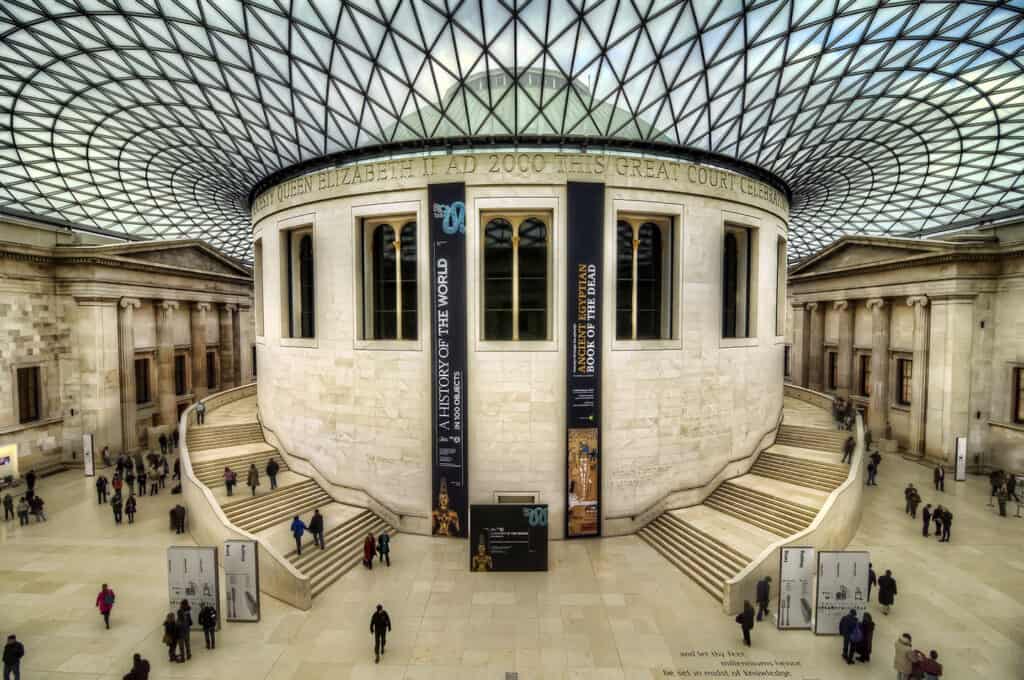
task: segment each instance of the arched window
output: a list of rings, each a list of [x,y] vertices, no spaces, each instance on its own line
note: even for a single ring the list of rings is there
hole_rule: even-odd
[[[311,233],[301,237],[299,248],[300,309],[300,338],[313,338],[315,334],[315,319],[314,298],[315,294],[313,241]]]
[[[736,236],[732,233],[726,233],[724,244],[723,267],[723,337],[736,337],[737,325],[737,284],[738,258]]]
[[[363,224],[364,240],[370,245],[364,252],[364,338],[376,340],[415,340],[418,334],[416,222],[407,217],[398,217],[385,220],[365,220]]]
[[[673,290],[675,278],[673,257],[674,227],[671,218],[634,216],[630,215],[617,220],[616,243],[616,339],[623,340],[669,339],[673,337]]]
[[[483,233],[484,289],[484,340],[547,340],[549,335],[548,236],[548,218],[535,215],[508,214],[487,217]]]
[[[753,311],[754,297],[752,293],[753,263],[757,261],[756,252],[756,230],[750,228],[737,226],[726,226],[723,240],[722,281],[722,335],[726,338],[744,338],[754,336],[753,321],[756,317]]]

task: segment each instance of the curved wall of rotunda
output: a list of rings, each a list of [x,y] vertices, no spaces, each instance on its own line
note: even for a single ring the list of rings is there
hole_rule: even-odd
[[[395,512],[416,518],[402,528],[428,532],[439,489],[432,479],[435,369],[431,367],[436,321],[430,310],[438,279],[432,267],[430,223],[441,208],[430,203],[430,184],[464,183],[465,274],[451,268],[450,290],[464,283],[465,315],[468,494],[472,503],[492,503],[497,492],[532,492],[549,505],[551,537],[563,537],[570,484],[567,459],[567,360],[577,346],[566,320],[582,309],[573,293],[578,270],[568,260],[571,182],[603,183],[597,216],[573,237],[586,249],[601,245],[600,328],[600,477],[600,517],[637,513],[675,490],[706,484],[729,460],[749,453],[778,419],[782,404],[784,335],[779,313],[780,274],[784,284],[787,202],[784,194],[760,181],[730,171],[673,160],[601,153],[496,152],[417,156],[332,167],[280,183],[257,195],[252,206],[256,252],[258,396],[262,420],[291,452],[310,460],[328,481],[363,489]]]

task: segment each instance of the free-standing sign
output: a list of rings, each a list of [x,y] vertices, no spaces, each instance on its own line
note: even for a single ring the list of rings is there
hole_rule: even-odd
[[[94,476],[95,472],[94,463],[94,436],[90,433],[86,433],[82,435],[83,441],[83,452],[84,472],[85,476]]]
[[[470,570],[476,572],[499,571],[547,571],[548,508],[546,504],[517,505],[513,504],[481,505],[473,504],[470,511]]]
[[[8,444],[0,446],[0,480],[10,477],[14,478],[18,477],[18,444]]]
[[[783,547],[780,551],[780,562],[778,595],[779,599],[777,624],[779,629],[811,629],[814,593],[812,588],[815,566],[815,550],[811,547]]]
[[[182,600],[188,600],[192,612],[193,628],[198,628],[198,613],[204,604],[209,603],[220,612],[217,551],[214,547],[172,546],[168,548],[168,571],[169,599],[171,610],[176,612]]]
[[[956,437],[955,470],[955,481],[966,481],[967,456],[967,437]]]
[[[256,622],[260,620],[260,604],[258,550],[258,542],[250,540],[225,540],[223,566],[226,583],[226,621]]]
[[[867,607],[867,597],[869,570],[869,553],[858,551],[823,551],[818,553],[817,588],[814,629],[815,634],[839,634],[839,622],[851,609],[856,611],[859,619]]]
[[[465,537],[467,533],[468,487],[467,374],[466,339],[466,289],[465,188],[464,183],[429,184],[431,261],[432,363],[431,373],[433,402],[432,435],[432,487],[435,500],[432,515],[432,535]]]
[[[565,537],[599,536],[601,532],[600,422],[601,408],[601,303],[603,239],[604,185],[597,183],[568,182],[567,187],[567,247],[568,257],[567,336],[569,344],[567,355],[566,415],[567,427],[567,504]]]

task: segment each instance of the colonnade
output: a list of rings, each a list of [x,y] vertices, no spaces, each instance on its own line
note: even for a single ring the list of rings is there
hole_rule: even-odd
[[[193,399],[198,400],[206,396],[212,386],[207,384],[207,344],[206,340],[207,316],[216,305],[219,326],[220,390],[229,389],[241,383],[240,339],[239,306],[233,303],[185,302],[173,300],[153,300],[153,308],[155,312],[157,381],[155,394],[152,400],[156,406],[159,424],[173,429],[177,419],[177,404],[178,396],[175,392],[174,367],[175,348],[174,337],[174,312],[184,305],[188,305],[191,349],[191,382]],[[122,443],[125,452],[136,451],[140,446],[137,434],[138,405],[136,399],[135,354],[135,317],[143,303],[140,299],[120,298],[118,306],[118,323],[120,390],[122,414]]]

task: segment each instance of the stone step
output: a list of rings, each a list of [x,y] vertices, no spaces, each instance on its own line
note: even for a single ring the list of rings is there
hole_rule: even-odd
[[[649,525],[638,531],[638,536],[685,574],[707,593],[717,601],[722,601],[724,596],[724,582],[709,577],[706,572],[701,569],[699,565],[691,559],[687,559],[660,536]]]
[[[231,521],[242,522],[251,522],[260,520],[268,516],[279,514],[281,509],[293,506],[310,498],[329,497],[315,482],[312,486],[302,485],[294,485],[288,488],[284,494],[272,498],[268,495],[263,497],[264,501],[255,505],[226,513]]]
[[[765,451],[759,457],[759,459],[772,460],[788,465],[792,465],[798,467],[812,469],[821,473],[834,474],[844,478],[848,475],[849,467],[845,464],[813,460],[809,458],[791,456],[781,453],[769,451]]]
[[[770,469],[800,477],[804,477],[816,481],[838,485],[846,480],[848,470],[841,472],[828,472],[813,468],[790,463],[769,457],[764,457],[756,461],[752,469],[760,467]]]
[[[756,475],[813,489],[830,492],[839,486],[839,483],[816,480],[808,476],[801,475],[793,471],[788,470],[782,471],[761,465],[756,464],[751,468],[750,473]]]
[[[802,514],[792,514],[773,505],[762,502],[760,495],[753,493],[746,489],[740,489],[727,483],[720,486],[705,502],[707,506],[781,536],[788,536],[803,530],[811,522]]]
[[[263,441],[262,427],[256,422],[239,424],[215,426],[204,426],[197,428],[189,428],[187,436],[187,444],[190,451],[198,451]]]
[[[239,522],[232,521],[239,527],[251,533],[262,531],[284,521],[291,521],[294,516],[309,513],[316,509],[334,501],[327,493],[322,491],[318,494],[294,500],[291,504],[280,506],[270,513],[263,515],[258,518],[252,518]]]
[[[691,559],[702,565],[703,570],[722,583],[737,573],[746,565],[746,561],[736,559],[731,551],[723,550],[718,542],[714,541],[685,521],[675,517],[669,513],[665,513],[650,524],[652,528],[665,540],[678,548]]]
[[[752,559],[741,551],[719,539],[707,532],[698,528],[691,523],[671,513],[665,513],[664,517],[669,522],[673,523],[682,529],[717,547],[718,550],[727,561],[739,570],[743,569]]]
[[[288,557],[305,575],[312,579],[318,579],[335,564],[350,557],[358,556],[361,560],[363,542],[367,533],[373,533],[375,539],[381,532],[374,529],[379,525],[387,526],[379,517],[368,511],[354,518],[349,522],[333,531],[325,533],[325,543],[328,547],[322,551],[311,544],[300,557],[292,553]]]
[[[266,465],[270,458],[274,458],[278,463],[282,472],[290,470],[287,463],[275,448],[267,451],[194,463],[192,465],[194,474],[199,481],[209,487],[223,485],[223,475],[225,467],[229,467],[237,473],[239,486],[244,487],[247,473],[251,464],[256,464],[261,476],[265,476]]]
[[[766,510],[777,514],[806,519],[809,523],[817,516],[817,509],[778,497],[752,488],[727,481],[718,488],[723,492],[734,494],[744,499],[749,499],[757,503]]]
[[[349,558],[339,558],[333,565],[331,569],[319,572],[316,577],[311,579],[312,597],[316,597],[362,561],[361,540],[354,551],[355,555]],[[383,521],[378,519],[377,523],[371,526],[370,531],[377,535],[385,531],[392,537],[396,532]]]

